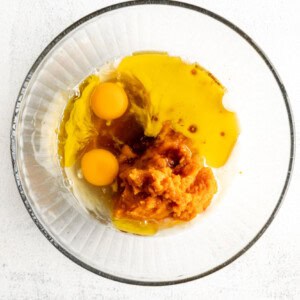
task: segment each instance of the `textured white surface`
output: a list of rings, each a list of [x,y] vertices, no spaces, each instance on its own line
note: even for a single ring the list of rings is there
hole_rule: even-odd
[[[22,203],[17,191],[12,174],[9,150],[9,132],[14,103],[23,80],[35,59],[49,42],[67,26],[88,13],[118,1],[68,0],[56,1],[2,0],[0,6],[0,73],[1,77],[0,92],[0,151],[2,158],[0,169],[0,299],[190,299],[231,299],[235,297],[243,299],[296,299],[300,297],[300,221],[299,217],[300,205],[300,189],[297,183],[300,179],[300,169],[297,162],[293,173],[293,179],[286,198],[276,218],[265,234],[249,251],[236,261],[222,270],[205,278],[189,283],[168,287],[137,287],[114,282],[95,275],[81,268],[63,256],[44,238],[30,218]],[[245,1],[232,0],[226,1],[189,1],[211,10],[227,18],[249,34],[267,54],[279,73],[286,87],[294,113],[297,129],[300,130],[300,87],[299,83],[300,23],[298,15],[300,6],[298,1]],[[297,139],[298,149],[300,145],[300,135]]]

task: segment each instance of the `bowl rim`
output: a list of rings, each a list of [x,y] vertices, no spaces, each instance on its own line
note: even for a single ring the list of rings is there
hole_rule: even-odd
[[[80,266],[96,274],[109,279],[120,282],[130,284],[148,286],[162,286],[183,283],[201,278],[211,274],[221,269],[230,264],[238,258],[254,245],[256,241],[260,238],[272,222],[280,207],[286,194],[291,178],[294,163],[295,143],[295,132],[292,111],[286,90],[277,72],[267,56],[255,42],[243,31],[225,18],[213,12],[201,7],[191,4],[178,1],[164,0],[135,0],[111,5],[95,11],[81,18],[68,27],[55,37],[41,53],[35,61],[26,76],[19,91],[14,109],[11,126],[10,135],[10,148],[12,164],[15,180],[21,198],[29,214],[36,225],[49,242],[68,258]],[[101,271],[85,263],[69,252],[56,241],[48,232],[44,227],[35,214],[29,202],[23,189],[19,174],[16,156],[17,142],[16,132],[19,116],[19,108],[31,79],[40,64],[47,55],[60,40],[82,24],[98,16],[108,12],[128,7],[143,5],[154,5],[159,5],[174,6],[195,11],[201,14],[208,16],[233,30],[251,46],[263,60],[273,75],[280,89],[285,105],[289,123],[290,135],[290,157],[285,181],[279,198],[271,214],[264,225],[250,242],[233,256],[224,262],[213,268],[197,275],[177,280],[159,281],[149,281],[135,280],[121,277]]]

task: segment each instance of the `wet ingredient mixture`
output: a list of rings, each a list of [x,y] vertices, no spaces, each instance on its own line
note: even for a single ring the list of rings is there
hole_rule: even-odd
[[[62,168],[72,168],[78,165],[78,171],[83,174],[83,181],[97,189],[109,189],[112,200],[111,217],[114,225],[120,230],[143,235],[152,235],[160,228],[172,226],[180,222],[187,222],[206,209],[217,191],[217,185],[211,167],[220,167],[225,164],[237,139],[239,131],[236,114],[223,108],[222,98],[225,91],[221,84],[208,72],[196,64],[188,64],[179,58],[157,53],[144,53],[125,57],[111,72],[109,79],[102,79],[100,75],[92,75],[81,84],[79,96],[72,98],[67,106],[61,123],[59,137],[59,151]],[[104,201],[99,198],[94,201]]]

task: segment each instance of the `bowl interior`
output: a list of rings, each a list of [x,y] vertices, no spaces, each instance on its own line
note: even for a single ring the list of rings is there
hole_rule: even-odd
[[[58,38],[49,52],[44,53],[28,77],[17,104],[16,127],[13,131],[15,142],[16,176],[23,198],[56,245],[77,262],[95,272],[121,280],[138,283],[169,283],[203,275],[217,269],[244,250],[264,227],[281,199],[289,169],[291,142],[291,126],[286,103],[279,85],[266,61],[242,35],[208,13],[177,6],[153,4],[127,6],[117,9],[99,12],[79,23]],[[237,112],[240,122],[241,132],[238,142],[228,163],[216,171],[219,181],[219,194],[208,209],[188,225],[176,229],[166,230],[153,237],[142,237],[123,233],[90,217],[76,204],[76,200],[66,187],[58,162],[56,129],[70,93],[75,85],[105,63],[138,51],[165,51],[191,62],[197,62],[217,77],[228,90],[223,100],[226,107]]]

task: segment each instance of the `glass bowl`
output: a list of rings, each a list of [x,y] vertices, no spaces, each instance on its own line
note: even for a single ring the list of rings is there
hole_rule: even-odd
[[[260,48],[241,30],[225,19],[207,10],[185,3],[166,1],[134,1],[117,4],[97,11],[81,19],[66,29],[49,44],[36,61],[26,77],[17,100],[11,128],[11,150],[14,174],[21,197],[34,222],[50,242],[61,252],[79,265],[101,276],[124,282],[145,285],[163,285],[179,283],[202,277],[214,272],[231,263],[253,245],[271,223],[285,195],[291,173],[294,150],[293,122],[285,89],[274,68]],[[68,183],[63,178],[57,157],[57,128],[70,91],[83,79],[105,63],[138,51],[165,51],[191,62],[197,62],[215,75],[228,90],[223,100],[226,107],[237,112],[240,122],[241,132],[236,146],[226,166],[215,171],[219,180],[219,192],[210,207],[187,225],[165,230],[152,237],[137,236],[118,231],[108,224],[102,223],[84,212],[68,188]]]

